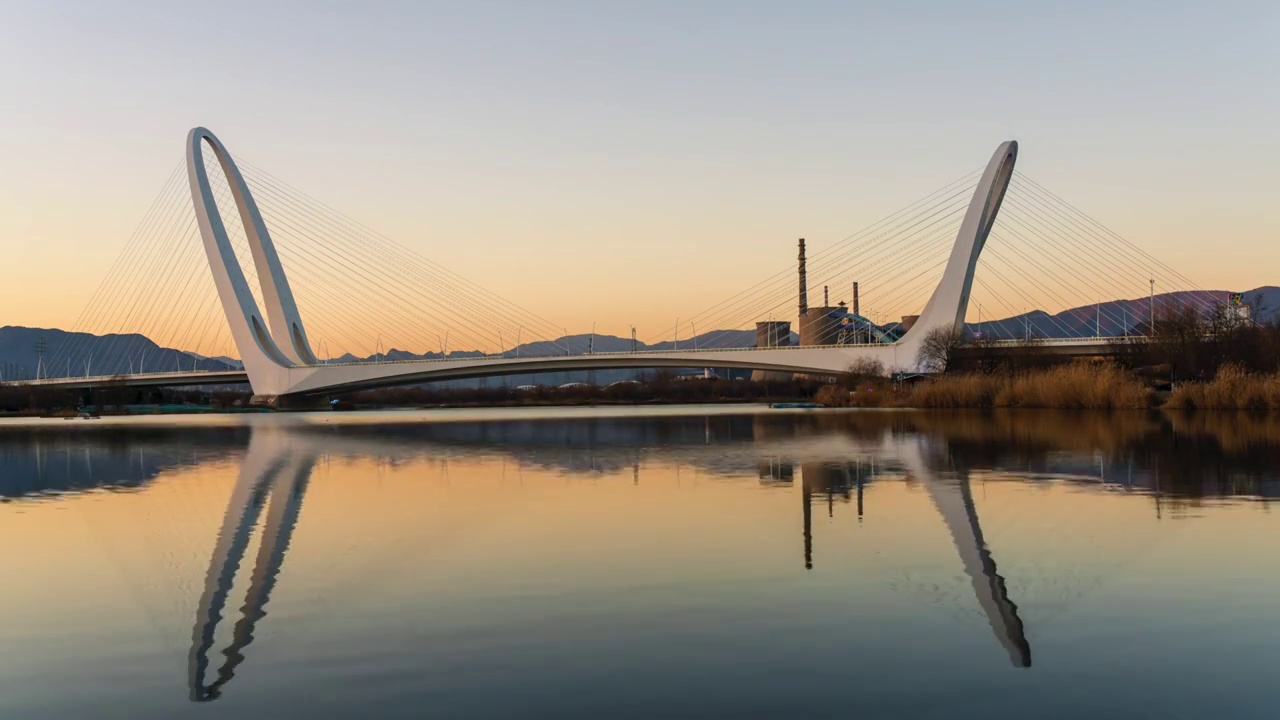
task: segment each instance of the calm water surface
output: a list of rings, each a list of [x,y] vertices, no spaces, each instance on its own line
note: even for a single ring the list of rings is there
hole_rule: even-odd
[[[0,718],[763,718],[1280,718],[1280,523],[1272,502],[1280,493],[1280,417],[1222,416],[826,412],[719,407],[287,415],[0,423]]]

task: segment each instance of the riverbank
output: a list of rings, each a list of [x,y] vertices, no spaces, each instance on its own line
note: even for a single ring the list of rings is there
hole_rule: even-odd
[[[819,390],[815,401],[831,407],[868,407],[934,409],[1030,408],[1084,410],[1129,410],[1159,408],[1186,410],[1280,410],[1280,374],[1251,374],[1235,366],[1225,366],[1212,381],[1179,383],[1170,391],[1158,391],[1136,374],[1109,363],[1075,363],[1056,367],[1005,374],[961,373],[925,379],[909,385],[866,379],[857,387],[829,385]]]

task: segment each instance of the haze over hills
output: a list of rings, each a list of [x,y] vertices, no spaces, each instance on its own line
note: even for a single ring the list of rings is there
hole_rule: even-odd
[[[39,365],[43,376],[86,375],[112,375],[143,371],[153,372],[183,370],[228,370],[234,366],[220,360],[203,358],[183,351],[161,347],[141,334],[98,335],[54,329],[0,326],[0,370],[5,381],[34,378]],[[42,359],[40,349],[42,344],[44,349]]]
[[[140,334],[96,335],[52,329],[0,326],[0,380],[34,379],[38,365],[43,362],[42,376],[85,375],[111,375],[142,371],[209,370],[238,369],[239,361],[226,357],[210,358],[182,350],[161,347]],[[1151,306],[1149,297],[1082,306],[1053,314],[1038,310],[997,320],[986,320],[966,325],[971,333],[980,332],[986,337],[1015,339],[1026,337],[1052,338],[1090,336],[1118,336],[1133,332],[1147,321]],[[598,353],[626,352],[632,349],[631,339],[603,334],[578,334],[545,341],[524,343],[507,351],[506,355],[542,356],[562,353],[566,346],[583,353],[589,345]],[[637,371],[617,370],[511,376],[488,381],[508,385],[578,381],[610,382],[636,377]],[[679,341],[679,348],[735,348],[754,347],[754,330],[713,330]],[[1261,323],[1280,319],[1280,287],[1266,286],[1244,292],[1245,300]],[[1155,295],[1158,306],[1198,303],[1208,307],[1225,302],[1228,291],[1188,291]],[[392,348],[381,354],[360,357],[346,353],[331,362],[432,359],[445,357],[439,352],[418,353]],[[677,344],[672,340],[653,343],[636,342],[637,350],[672,350]],[[450,358],[479,357],[484,353],[466,349],[448,352]],[[475,385],[477,381],[457,381],[453,384]],[[888,323],[884,328],[894,329],[899,323]],[[38,349],[43,341],[43,361]]]

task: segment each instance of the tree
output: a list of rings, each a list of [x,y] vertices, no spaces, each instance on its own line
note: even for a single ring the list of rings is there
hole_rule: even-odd
[[[954,358],[957,350],[963,346],[963,336],[959,330],[949,327],[940,327],[929,331],[925,336],[917,356],[917,366],[927,372],[942,373],[946,371]]]

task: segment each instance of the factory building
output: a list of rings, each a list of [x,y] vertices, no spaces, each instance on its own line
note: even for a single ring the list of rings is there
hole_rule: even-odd
[[[756,348],[779,347],[787,347],[791,345],[791,323],[787,321],[765,321],[756,323]],[[751,381],[772,381],[779,382],[791,379],[791,373],[760,370],[754,370],[751,375]]]
[[[852,303],[848,305],[842,301],[831,304],[829,286],[823,286],[823,303],[819,306],[809,307],[808,300],[806,242],[802,237],[798,242],[797,270],[798,288],[798,333],[800,346],[828,346],[894,342],[898,334],[881,328],[860,313],[860,289],[858,281],[852,283]],[[791,346],[791,323],[786,321],[764,321],[756,323],[756,348]],[[790,373],[767,371],[753,371],[752,380],[785,380],[791,377]]]

